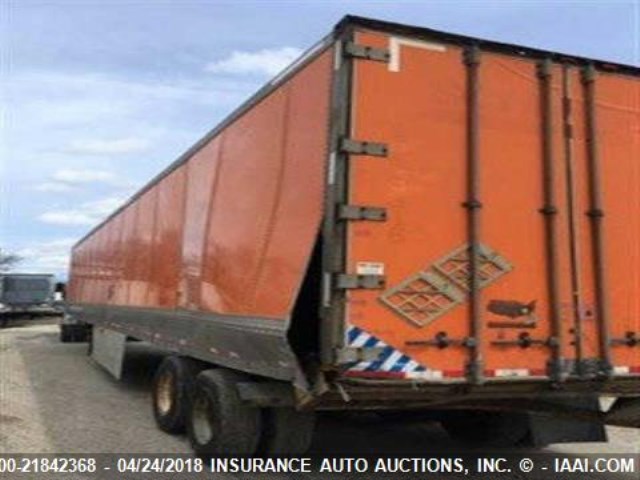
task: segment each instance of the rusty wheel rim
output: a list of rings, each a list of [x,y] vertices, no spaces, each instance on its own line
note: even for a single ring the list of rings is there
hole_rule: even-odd
[[[167,415],[171,410],[174,404],[173,391],[173,376],[170,372],[166,372],[160,376],[156,385],[156,403],[158,411],[161,415]]]

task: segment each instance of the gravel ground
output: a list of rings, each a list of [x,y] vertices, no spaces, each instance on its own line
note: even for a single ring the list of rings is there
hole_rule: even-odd
[[[123,381],[117,382],[86,356],[87,344],[63,344],[58,341],[58,327],[50,320],[29,322],[25,325],[14,325],[0,331],[0,453],[191,453],[186,437],[168,435],[158,430],[154,423],[149,396],[150,374],[161,359],[162,353],[138,342],[129,345]],[[435,445],[461,454],[461,447],[452,443],[436,424],[428,424],[393,426],[386,423],[382,425],[371,420],[346,421],[342,418],[328,417],[319,421],[313,451],[321,454],[344,449],[355,455],[376,452],[425,455]],[[583,453],[640,453],[640,429],[609,428],[609,443],[555,445],[549,451],[576,455]],[[550,478],[545,475],[524,477],[510,474],[500,478]],[[581,475],[572,478],[606,478]]]

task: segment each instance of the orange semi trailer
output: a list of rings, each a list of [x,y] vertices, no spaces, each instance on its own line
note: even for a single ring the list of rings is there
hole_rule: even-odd
[[[603,423],[640,418],[640,86],[638,68],[357,17],[345,17],[333,32],[277,77],[83,239],[73,249],[69,293],[70,328],[90,324],[94,356],[118,376],[127,338],[147,341],[171,351],[156,374],[152,400],[158,425],[167,432],[187,428],[196,453],[296,453],[310,444],[314,411],[344,409],[398,410],[433,415],[454,437],[490,445],[604,440]],[[602,395],[618,398],[607,412],[598,407]]]

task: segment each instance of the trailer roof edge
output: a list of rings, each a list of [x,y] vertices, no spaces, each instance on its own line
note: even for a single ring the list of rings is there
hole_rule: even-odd
[[[414,26],[352,15],[346,15],[336,24],[331,33],[309,48],[296,60],[279,74],[264,85],[254,94],[197,141],[194,145],[176,159],[129,198],[118,208],[79,239],[72,247],[73,250],[157,183],[184,163],[224,129],[286,82],[333,43],[345,30],[351,27],[358,27],[401,35],[423,37],[460,45],[474,44],[488,50],[532,58],[549,58],[557,62],[570,62],[580,65],[592,64],[598,69],[602,71],[640,76],[640,67],[594,59],[484,39],[430,29],[430,28]]]
[[[339,33],[350,26],[363,28],[406,36],[429,38],[463,46],[474,45],[486,50],[530,58],[546,58],[558,62],[569,62],[578,65],[593,65],[600,70],[613,73],[622,73],[640,77],[640,65],[625,64],[599,59],[590,58],[571,54],[508,43],[436,30],[428,28],[351,15],[346,15],[336,26],[334,31]]]

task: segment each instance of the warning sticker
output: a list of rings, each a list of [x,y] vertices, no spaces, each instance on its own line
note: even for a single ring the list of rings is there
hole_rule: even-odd
[[[384,275],[384,263],[374,262],[358,262],[356,266],[356,273],[359,275]]]

